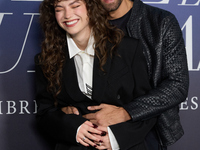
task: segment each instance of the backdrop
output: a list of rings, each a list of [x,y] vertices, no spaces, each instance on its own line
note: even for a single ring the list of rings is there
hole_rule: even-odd
[[[35,120],[36,106],[34,98],[34,57],[39,51],[40,53],[41,32],[38,21],[39,14],[38,13],[38,7],[42,0],[0,0],[0,150],[49,150],[51,149],[47,143],[39,134],[35,126]],[[200,111],[199,107],[200,89],[200,53],[199,49],[200,45],[200,0],[143,0],[145,3],[168,10],[175,14],[182,30],[186,45],[190,75],[190,86],[188,98],[180,106],[181,121],[185,131],[185,135],[175,144],[169,147],[169,150],[200,150],[200,144],[199,140],[200,132]]]

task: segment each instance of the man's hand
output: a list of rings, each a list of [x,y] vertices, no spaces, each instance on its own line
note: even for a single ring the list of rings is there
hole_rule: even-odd
[[[64,107],[60,109],[66,114],[74,114],[79,115],[79,112],[77,108],[72,106],[66,106],[68,107]]]
[[[88,110],[100,110],[95,113],[91,113],[89,114],[83,115],[83,117],[89,120],[94,124],[101,126],[105,126],[105,127],[119,123],[124,122],[125,122],[131,119],[131,118],[127,111],[122,107],[118,107],[113,105],[105,104],[101,104],[98,106],[90,106],[89,105]]]

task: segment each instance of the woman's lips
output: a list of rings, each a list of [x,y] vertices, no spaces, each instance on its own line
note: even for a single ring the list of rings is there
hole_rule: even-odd
[[[71,27],[75,25],[78,21],[78,19],[74,20],[64,22],[67,27]]]

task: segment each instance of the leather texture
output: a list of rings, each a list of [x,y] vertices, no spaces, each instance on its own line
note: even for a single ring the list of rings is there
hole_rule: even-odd
[[[128,22],[127,27],[128,33],[130,37],[133,37],[141,40],[143,45],[143,51],[147,60],[149,76],[153,88],[147,95],[140,97],[136,98],[133,103],[124,106],[131,116],[133,121],[144,120],[158,115],[158,120],[156,126],[157,131],[161,141],[160,141],[163,146],[168,146],[176,142],[184,133],[183,129],[180,122],[179,111],[178,105],[186,99],[188,92],[189,82],[189,78],[187,65],[186,52],[183,38],[182,37],[182,33],[177,20],[173,14],[167,11],[154,7],[148,5],[139,0],[134,0],[134,3],[130,18]]]

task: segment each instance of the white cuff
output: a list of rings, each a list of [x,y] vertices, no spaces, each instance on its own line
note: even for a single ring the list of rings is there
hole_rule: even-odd
[[[109,138],[112,149],[113,150],[119,150],[119,148],[120,150],[119,145],[112,131],[109,127],[107,127],[108,131]]]
[[[76,142],[79,143],[77,140],[77,135],[79,130],[81,126],[82,125],[80,125],[77,130],[76,135]]]

